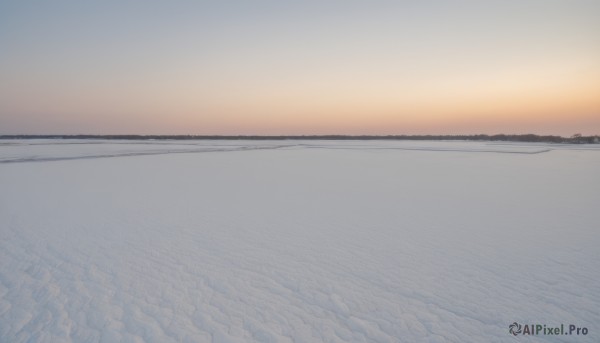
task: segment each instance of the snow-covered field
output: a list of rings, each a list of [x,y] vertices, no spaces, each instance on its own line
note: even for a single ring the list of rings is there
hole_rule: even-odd
[[[320,141],[116,141],[0,140],[0,342],[519,342],[600,342],[600,145],[570,145],[452,142]],[[510,336],[508,326],[515,321],[522,324],[575,325],[588,328],[587,336]]]

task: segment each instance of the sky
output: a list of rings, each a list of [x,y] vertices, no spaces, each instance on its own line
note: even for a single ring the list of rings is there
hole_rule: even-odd
[[[243,0],[207,1],[0,1],[0,134],[212,134],[235,135],[368,134],[425,134],[530,133],[569,136],[573,134],[600,134],[600,1],[567,0],[413,1],[251,1]]]

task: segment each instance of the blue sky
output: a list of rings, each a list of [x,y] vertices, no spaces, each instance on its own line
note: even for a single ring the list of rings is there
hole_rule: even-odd
[[[346,133],[350,134],[431,133],[549,133],[566,135],[575,132],[600,133],[600,1],[313,1],[293,2],[271,1],[96,1],[0,1],[0,133],[116,133],[281,134]]]

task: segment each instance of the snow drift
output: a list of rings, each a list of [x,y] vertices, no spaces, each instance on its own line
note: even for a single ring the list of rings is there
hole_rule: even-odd
[[[195,142],[7,141],[0,142],[0,342],[407,342],[600,341],[600,181],[600,151],[593,146],[453,142],[199,141]],[[587,336],[510,336],[509,325],[513,323],[574,324],[590,329]]]

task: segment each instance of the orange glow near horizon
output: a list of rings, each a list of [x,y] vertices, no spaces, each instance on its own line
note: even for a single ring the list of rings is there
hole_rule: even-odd
[[[60,114],[53,119],[57,126],[66,123],[89,122],[102,132],[157,134],[425,134],[499,133],[536,133],[570,135],[577,126],[573,127],[573,123],[583,123],[583,129],[576,130],[590,135],[600,131],[600,71],[588,71],[584,76],[568,74],[558,78],[549,70],[546,78],[523,72],[520,76],[508,73],[500,77],[488,74],[482,76],[465,74],[461,76],[420,80],[419,84],[372,80],[359,80],[355,83],[336,84],[333,80],[319,80],[312,82],[283,84],[278,88],[271,84],[243,85],[242,90],[224,86],[220,89],[197,89],[190,80],[179,80],[173,88],[160,86],[153,90],[145,86],[127,90],[127,85],[116,91],[98,90],[94,93],[49,94],[48,98],[40,97],[34,102],[27,102],[24,97],[19,109],[32,113],[47,111]],[[40,123],[47,121],[44,116],[32,116]]]

